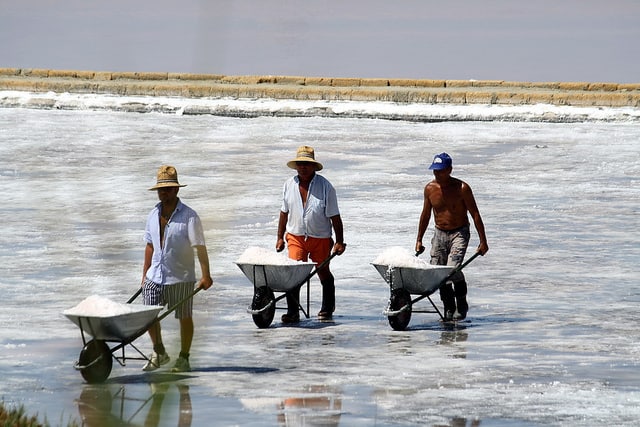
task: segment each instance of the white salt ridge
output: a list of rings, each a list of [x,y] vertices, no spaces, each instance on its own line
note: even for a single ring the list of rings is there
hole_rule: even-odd
[[[258,247],[248,247],[237,260],[236,263],[241,264],[266,265],[298,265],[301,263],[308,264],[308,262],[293,260],[283,253],[280,253]]]
[[[373,264],[380,265],[385,265],[389,267],[405,267],[423,269],[427,269],[435,267],[422,259],[412,254],[402,247],[394,246],[396,247],[390,247],[386,249],[380,254],[377,257],[373,262]]]
[[[68,315],[87,317],[112,317],[137,312],[148,310],[157,307],[145,305],[118,303],[107,298],[96,295],[93,295],[86,298],[73,308],[64,311],[63,314]]]

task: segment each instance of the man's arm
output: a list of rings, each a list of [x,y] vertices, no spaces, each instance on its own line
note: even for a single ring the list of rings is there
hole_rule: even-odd
[[[424,198],[422,211],[420,217],[418,228],[418,232],[417,237],[415,248],[416,253],[418,254],[422,253],[425,249],[423,245],[422,240],[427,229],[430,220],[432,207],[428,194],[427,190],[428,184],[424,188],[423,198]]]
[[[207,246],[201,245],[196,246],[197,256],[201,267],[202,277],[198,285],[198,287],[206,290],[207,289],[212,286],[213,282],[210,273],[210,268],[208,255],[206,247]]]
[[[151,243],[147,243],[145,249],[144,257],[143,270],[141,285],[145,282],[146,274],[151,265],[152,258],[154,250],[153,246]]]
[[[279,252],[283,251],[285,247],[284,236],[286,230],[286,226],[288,219],[288,213],[280,211],[279,218],[277,233],[276,251]]]
[[[330,218],[334,230],[336,241],[333,248],[333,252],[334,252],[340,255],[344,252],[346,248],[346,244],[344,243],[343,226],[342,220],[340,215],[335,215]]]
[[[464,184],[462,188],[462,195],[467,209],[473,220],[480,242],[477,251],[484,256],[487,252],[489,248],[488,245],[485,232],[484,224],[471,189],[468,185]]]

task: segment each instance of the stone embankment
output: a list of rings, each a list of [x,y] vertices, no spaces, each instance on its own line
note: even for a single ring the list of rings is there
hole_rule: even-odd
[[[487,104],[520,105],[543,104],[578,106],[620,107],[640,107],[640,83],[630,84],[575,82],[516,82],[496,80],[449,80],[375,79],[280,76],[231,76],[210,74],[78,71],[70,70],[0,68],[0,90],[39,92],[108,94],[133,96],[137,95],[250,99],[262,98],[307,100],[382,101],[406,103],[455,104]]]

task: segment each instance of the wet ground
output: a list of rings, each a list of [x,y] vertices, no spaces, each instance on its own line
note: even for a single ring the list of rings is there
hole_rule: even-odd
[[[443,123],[421,124],[372,120],[190,118],[151,114],[0,110],[0,164],[5,184],[5,232],[0,249],[5,271],[0,281],[4,293],[0,324],[0,396],[8,405],[23,405],[55,425],[81,418],[87,426],[123,425],[194,426],[223,425],[440,425],[463,426],[634,425],[640,416],[638,313],[638,229],[640,160],[637,147],[638,126],[621,124]],[[83,346],[79,329],[60,313],[94,293],[124,302],[136,289],[142,265],[142,227],[156,195],[145,190],[153,184],[158,164],[175,163],[185,184],[180,196],[203,216],[215,286],[195,296],[196,333],[190,373],[141,372],[143,361],[131,360],[123,367],[116,364],[104,385],[88,385],[73,367]],[[283,166],[301,142],[315,146],[326,175],[338,189],[348,248],[344,255],[331,261],[337,284],[337,312],[332,322],[317,321],[320,297],[317,279],[312,279],[310,317],[296,326],[281,325],[279,309],[270,328],[258,330],[247,311],[253,287],[234,262],[248,246],[273,248],[280,187],[292,171]],[[454,174],[471,183],[486,224],[491,251],[464,268],[471,288],[469,318],[455,327],[441,325],[436,314],[414,312],[407,331],[393,331],[383,313],[389,293],[387,284],[370,263],[388,246],[413,248],[427,164],[433,153],[446,150],[454,157]],[[174,360],[178,349],[177,321],[163,319],[166,346]],[[147,354],[152,346],[144,335],[133,343]],[[429,309],[428,300],[415,307]]]

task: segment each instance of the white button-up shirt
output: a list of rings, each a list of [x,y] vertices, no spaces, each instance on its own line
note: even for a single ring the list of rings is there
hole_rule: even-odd
[[[179,200],[176,208],[164,229],[164,241],[162,246],[160,240],[160,225],[161,203],[157,204],[149,214],[145,228],[144,239],[146,243],[152,243],[154,250],[151,265],[146,274],[146,278],[160,285],[169,285],[184,282],[196,282],[195,268],[194,246],[205,245],[204,234],[200,218],[195,211]]]
[[[340,214],[337,201],[336,191],[330,182],[321,175],[315,174],[309,186],[306,204],[304,206],[299,188],[299,179],[297,175],[287,180],[283,188],[283,199],[281,211],[288,214],[286,229],[287,233],[300,236],[319,238],[330,238],[332,234],[332,224],[330,218]]]

